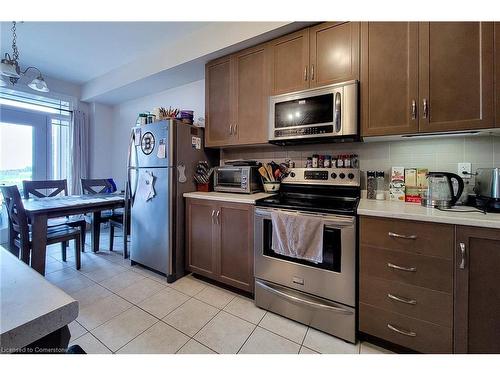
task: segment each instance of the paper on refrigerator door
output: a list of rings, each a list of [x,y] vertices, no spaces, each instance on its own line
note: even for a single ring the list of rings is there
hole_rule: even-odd
[[[147,172],[142,173],[139,179],[138,185],[138,189],[136,194],[139,199],[147,201],[151,200],[156,194],[154,187],[155,182],[156,178],[151,172],[145,171]]]

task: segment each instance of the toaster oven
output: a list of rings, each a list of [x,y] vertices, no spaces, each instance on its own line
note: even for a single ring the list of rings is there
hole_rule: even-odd
[[[250,166],[234,166],[223,166],[215,168],[214,177],[214,190],[220,192],[244,193],[249,194],[263,190],[260,177],[258,170],[259,167],[254,165]]]

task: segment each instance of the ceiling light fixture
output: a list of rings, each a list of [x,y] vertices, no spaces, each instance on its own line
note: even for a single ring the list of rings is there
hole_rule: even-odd
[[[13,39],[12,44],[12,56],[8,53],[6,53],[0,64],[0,73],[2,77],[0,80],[0,86],[6,86],[7,82],[2,78],[6,76],[12,85],[17,84],[22,76],[25,76],[30,69],[36,70],[38,74],[27,86],[36,91],[43,92],[48,92],[49,89],[39,69],[35,67],[29,66],[22,72],[19,63],[19,53],[16,42],[17,37],[16,32],[16,21],[13,21],[12,32]]]

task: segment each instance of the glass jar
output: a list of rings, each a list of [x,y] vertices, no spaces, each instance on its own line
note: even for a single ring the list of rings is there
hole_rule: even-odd
[[[367,171],[367,199],[376,199],[376,193],[377,183],[374,171]]]
[[[383,171],[379,171],[377,172],[376,173],[376,199],[379,200],[385,200],[385,174]]]

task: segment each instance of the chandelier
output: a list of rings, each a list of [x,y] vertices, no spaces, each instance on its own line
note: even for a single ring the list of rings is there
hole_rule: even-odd
[[[13,85],[17,84],[21,77],[26,75],[29,70],[36,70],[37,75],[27,86],[36,91],[43,92],[48,92],[49,89],[39,69],[32,66],[27,67],[23,72],[21,69],[19,63],[19,51],[16,44],[16,22],[13,20],[12,33],[13,38],[12,45],[12,56],[8,53],[6,53],[0,64],[0,86],[7,86],[9,83]]]

